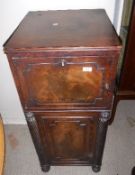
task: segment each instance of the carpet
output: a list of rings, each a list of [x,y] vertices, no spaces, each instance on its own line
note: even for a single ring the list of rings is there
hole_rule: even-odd
[[[135,166],[135,101],[123,101],[118,104],[116,115],[115,119],[112,125],[108,129],[107,137],[105,147],[102,167],[100,173],[94,173],[89,166],[52,166],[50,170],[46,175],[96,175],[94,174],[103,175],[130,175],[132,167]],[[5,175],[45,175],[45,173],[41,171],[37,156],[27,125],[5,125],[6,147],[5,173]]]

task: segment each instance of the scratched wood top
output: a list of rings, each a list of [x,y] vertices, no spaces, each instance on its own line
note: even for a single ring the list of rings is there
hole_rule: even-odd
[[[46,48],[51,48],[56,47],[54,48],[75,47],[85,47],[96,48],[94,47],[103,48],[114,47],[119,48],[120,44],[119,38],[118,38],[116,33],[106,13],[103,9],[95,9],[91,10],[65,10],[49,11],[29,12],[24,18],[20,24],[11,36],[4,45],[5,50],[12,49],[26,49],[33,48],[37,49]]]

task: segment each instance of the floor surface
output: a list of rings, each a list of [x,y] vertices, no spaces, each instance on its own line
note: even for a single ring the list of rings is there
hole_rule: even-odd
[[[106,142],[103,159],[103,163],[102,168],[98,175],[130,175],[132,167],[135,166],[135,101],[123,101],[119,103],[116,114],[115,119],[112,125],[108,129],[107,137]],[[5,175],[41,175],[45,174],[41,171],[38,160],[36,152],[29,133],[28,129],[26,125],[5,125],[6,145],[6,150],[5,171]],[[85,166],[59,166],[55,167],[51,167],[50,171],[46,174],[49,175],[92,175],[96,174],[91,170],[91,167]]]

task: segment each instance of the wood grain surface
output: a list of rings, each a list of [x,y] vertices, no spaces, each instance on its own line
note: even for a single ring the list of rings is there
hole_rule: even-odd
[[[15,31],[12,36],[4,45],[5,49],[19,49],[24,50],[22,49],[36,48],[65,47],[102,47],[100,48],[109,47],[119,47],[120,43],[109,19],[103,9],[96,10],[67,10],[49,11],[29,12],[25,17],[19,26]]]

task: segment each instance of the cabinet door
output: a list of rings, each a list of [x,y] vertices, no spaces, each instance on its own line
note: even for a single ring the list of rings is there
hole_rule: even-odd
[[[16,75],[20,81],[20,85],[19,88],[23,97],[25,103],[25,107],[29,107],[30,108],[34,107],[43,108],[61,108],[61,109],[74,107],[74,108],[97,107],[104,108],[111,105],[112,93],[114,81],[114,66],[109,58],[101,57],[82,57],[80,58],[47,58],[49,59],[41,58],[28,58],[14,59],[15,66],[16,70]]]
[[[49,156],[49,159],[52,164],[62,163],[66,161],[68,163],[85,163],[83,164],[89,163],[87,164],[92,163],[95,146],[95,142],[97,129],[97,120],[90,117],[85,119],[79,118],[47,118],[43,116],[41,116],[36,118],[39,128],[43,144]]]

